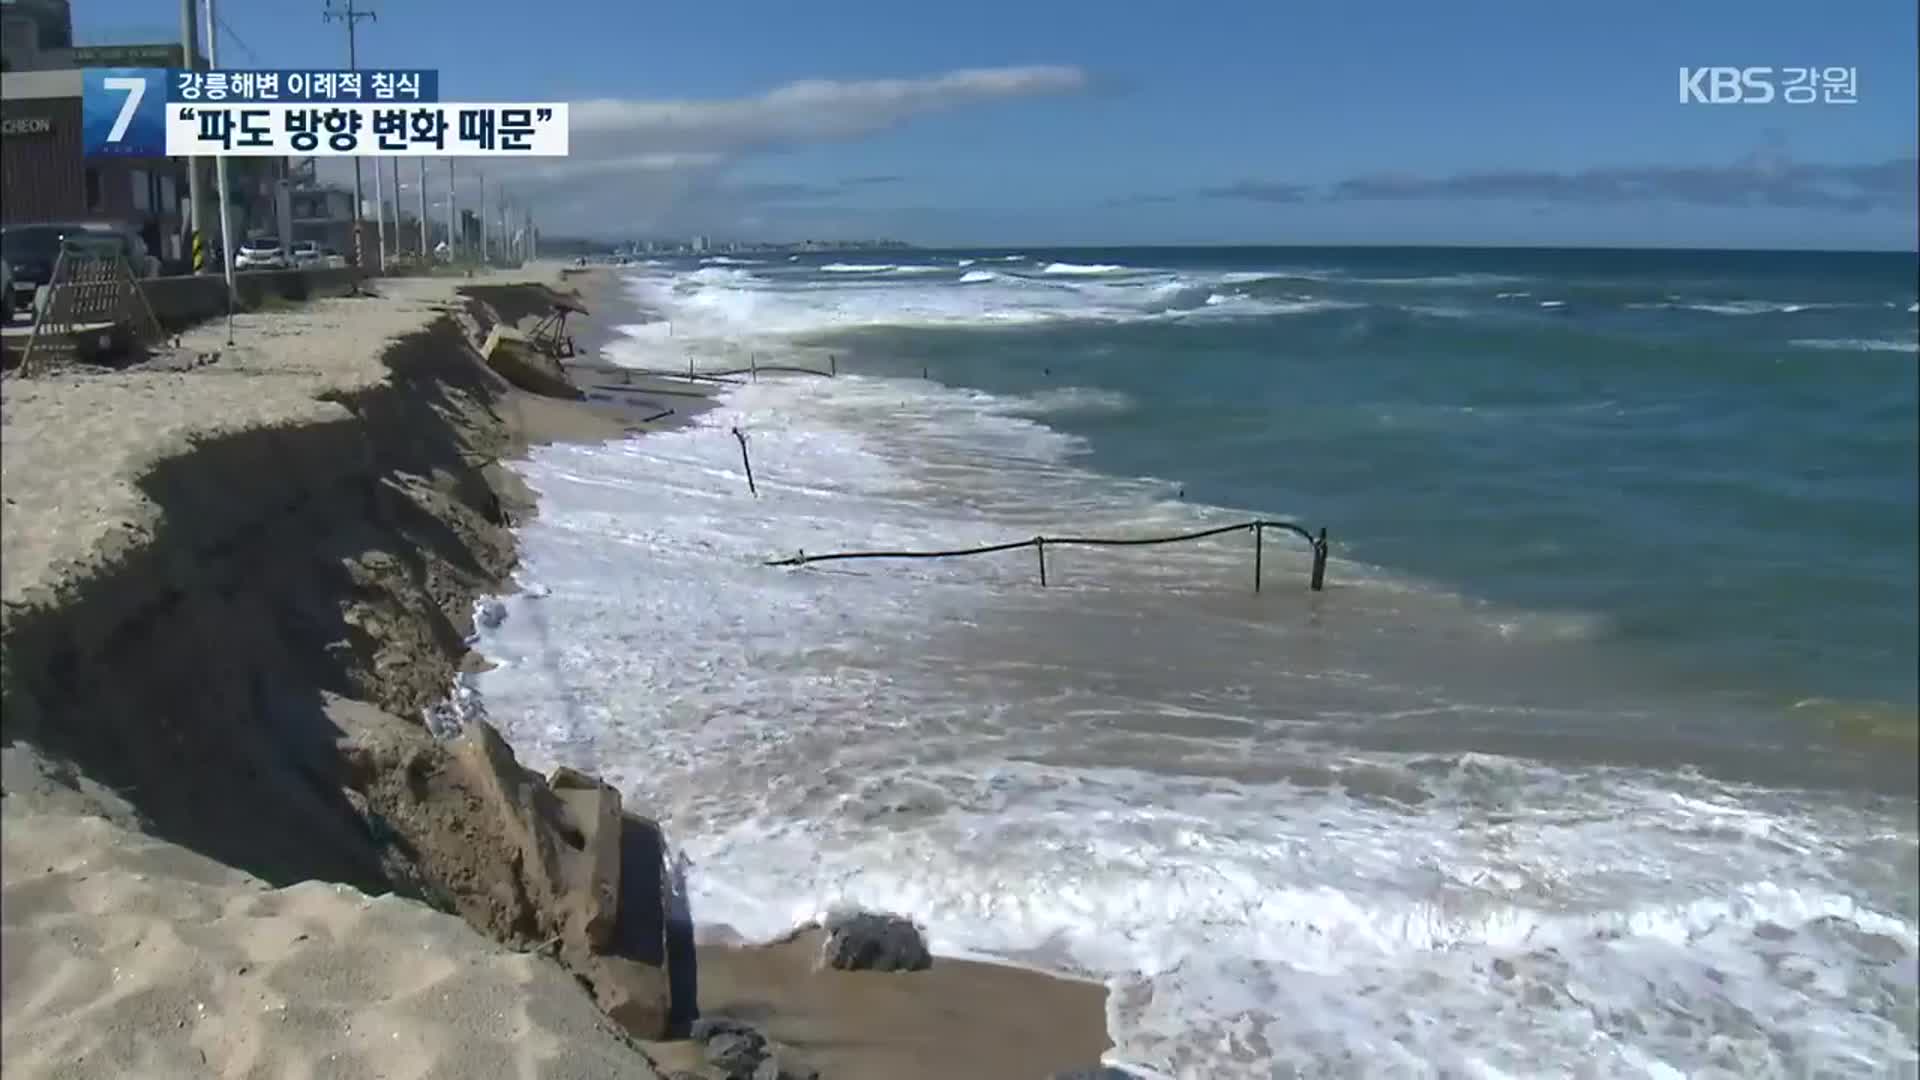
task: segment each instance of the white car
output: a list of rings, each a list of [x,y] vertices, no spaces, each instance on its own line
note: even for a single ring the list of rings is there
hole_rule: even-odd
[[[271,237],[256,237],[242,242],[234,260],[235,270],[283,270],[289,268],[289,261],[277,238]]]
[[[297,241],[292,245],[290,253],[292,265],[296,268],[316,268],[322,265],[324,257],[318,245],[312,241]]]

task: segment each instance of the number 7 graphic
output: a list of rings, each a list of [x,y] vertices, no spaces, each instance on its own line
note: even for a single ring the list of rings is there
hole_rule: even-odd
[[[121,142],[147,89],[146,79],[136,77],[105,77],[102,81],[103,88],[113,91],[123,91],[129,94],[123,103],[107,138],[108,143]]]

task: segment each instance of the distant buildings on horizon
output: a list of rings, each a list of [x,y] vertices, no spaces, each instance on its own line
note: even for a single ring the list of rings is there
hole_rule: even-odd
[[[542,249],[557,254],[595,254],[635,256],[793,253],[838,251],[857,251],[911,248],[911,244],[891,239],[857,240],[809,240],[793,242],[723,241],[703,235],[684,239],[655,239],[617,242],[600,240],[543,238]]]

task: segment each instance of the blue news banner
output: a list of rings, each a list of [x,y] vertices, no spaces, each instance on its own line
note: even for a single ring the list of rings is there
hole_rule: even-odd
[[[107,68],[84,71],[81,126],[89,157],[228,156],[565,156],[569,147],[566,103],[440,103],[437,72],[429,70],[218,70]]]

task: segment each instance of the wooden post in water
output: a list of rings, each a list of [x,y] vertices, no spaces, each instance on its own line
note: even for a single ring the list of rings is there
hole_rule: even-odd
[[[1045,541],[1043,537],[1036,537],[1034,543],[1038,556],[1041,588],[1047,587],[1047,580],[1045,554]]]
[[[746,477],[751,494],[757,498],[757,490],[752,471],[746,436],[735,426],[731,431],[738,441],[740,446]]]
[[[757,382],[757,353],[750,353],[750,361],[751,381]]]
[[[1310,587],[1312,591],[1323,591],[1328,550],[1327,531],[1324,527],[1319,530],[1318,537],[1313,546],[1313,557]]]
[[[830,377],[837,377],[837,354],[830,354]]]
[[[691,382],[694,378],[695,370],[695,361],[689,352],[688,359],[688,378]]]
[[[1255,538],[1254,583],[1254,590],[1256,594],[1261,592],[1263,541],[1263,529],[1261,523],[1255,522],[1252,527]]]

